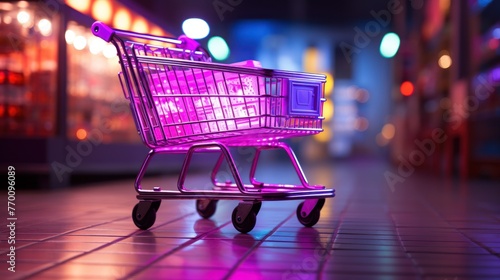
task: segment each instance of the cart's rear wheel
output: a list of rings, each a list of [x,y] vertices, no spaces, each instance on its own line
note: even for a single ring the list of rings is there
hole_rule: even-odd
[[[238,214],[238,207],[239,206],[235,207],[232,213],[232,222],[235,229],[242,233],[247,233],[251,231],[254,227],[256,223],[256,214],[253,210],[248,213],[247,217],[243,220]]]
[[[205,200],[198,199],[197,201],[196,199],[196,209],[199,215],[204,218],[207,219],[214,215],[215,211],[216,211],[217,205],[218,200],[209,200],[208,204]]]
[[[320,208],[317,206],[323,206],[318,204],[313,209],[308,215],[304,217],[302,214],[302,210],[304,203],[305,202],[301,202],[298,206],[296,211],[297,217],[300,223],[305,226],[307,227],[311,227],[313,226],[319,221],[320,217]]]
[[[145,230],[151,227],[155,223],[156,217],[156,210],[153,203],[151,206],[147,211],[145,215],[141,215],[138,210],[140,202],[134,206],[132,213],[132,218],[135,225],[140,229]]]

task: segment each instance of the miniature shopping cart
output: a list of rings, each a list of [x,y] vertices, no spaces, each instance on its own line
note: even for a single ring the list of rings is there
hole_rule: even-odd
[[[296,157],[291,149],[282,139],[316,134],[322,131],[322,105],[324,101],[325,75],[265,69],[251,61],[237,65],[212,63],[210,57],[197,42],[184,36],[174,39],[113,29],[100,22],[95,22],[92,26],[93,35],[113,44],[116,48],[122,70],[119,77],[125,96],[129,101],[137,130],[146,146],[151,149],[142,165],[135,182],[138,202],[133,209],[132,216],[135,225],[141,229],[148,229],[155,223],[157,211],[163,199],[196,199],[196,210],[202,218],[210,218],[215,212],[218,200],[227,199],[240,201],[232,213],[232,223],[237,230],[243,233],[251,231],[256,223],[256,217],[261,207],[262,201],[304,199],[297,207],[297,219],[308,228],[317,223],[326,198],[335,196],[334,190],[315,185],[309,185]],[[283,184],[271,184],[258,181],[255,176],[261,152],[269,149],[283,149],[289,157],[301,182],[301,185]],[[176,190],[170,190],[159,187],[144,189],[141,183],[149,163],[155,154],[167,154],[184,153],[185,157],[179,177]],[[185,186],[186,178],[194,153],[218,152],[219,156],[212,171],[210,188],[193,189]],[[231,151],[230,147],[251,147],[255,150],[250,169],[250,183],[243,182]],[[225,159],[235,181],[219,182],[217,176]]]

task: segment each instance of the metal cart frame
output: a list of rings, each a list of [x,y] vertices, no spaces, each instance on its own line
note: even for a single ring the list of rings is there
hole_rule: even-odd
[[[214,63],[197,42],[184,36],[177,39],[160,37],[111,28],[101,22],[95,22],[92,26],[93,34],[116,47],[122,70],[119,76],[125,96],[129,101],[137,129],[144,144],[151,149],[144,161],[135,181],[138,202],[133,209],[132,216],[135,225],[141,229],[149,229],[154,223],[162,199],[196,199],[196,211],[204,218],[209,218],[215,213],[217,201],[222,199],[241,200],[232,213],[232,223],[239,232],[246,233],[254,228],[262,201],[269,201],[306,199],[297,208],[297,218],[305,226],[311,227],[317,223],[326,198],[335,196],[335,191],[324,186],[310,185],[292,149],[280,139],[316,134],[322,132],[322,103],[326,100],[323,93],[325,80],[324,75]],[[264,183],[256,180],[255,175],[261,152],[270,149],[281,149],[287,154],[300,180],[300,185]],[[156,154],[182,153],[186,155],[179,176],[176,191],[156,187],[149,189],[143,188],[142,181],[149,164]],[[185,180],[194,154],[200,152],[218,152],[220,155],[211,173],[212,189],[186,189]],[[229,147],[253,147],[257,149],[250,167],[250,184],[244,184]],[[225,159],[235,182],[217,182],[217,175]]]

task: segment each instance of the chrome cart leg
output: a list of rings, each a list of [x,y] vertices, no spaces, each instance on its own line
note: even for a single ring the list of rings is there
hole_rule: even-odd
[[[256,180],[255,177],[256,170],[260,156],[260,155],[262,148],[263,147],[257,147],[256,150],[255,154],[253,158],[251,167],[249,177],[251,184],[257,188],[262,188],[264,185],[264,183]]]
[[[141,183],[149,163],[155,154],[157,152],[154,150],[150,150],[144,161],[136,178],[135,182],[135,186],[136,192],[140,193],[141,189],[142,191],[142,187]]]
[[[250,181],[253,186],[257,188],[261,188],[274,187],[278,186],[281,187],[295,188],[316,189],[324,189],[324,186],[312,186],[309,184],[303,171],[292,149],[285,143],[280,142],[272,145],[262,146],[256,147],[256,152],[253,159],[252,164],[250,171]],[[301,183],[302,184],[297,186],[293,185],[280,185],[268,184],[258,181],[255,177],[255,175],[259,160],[262,150],[270,150],[272,149],[283,149],[288,156],[292,164]]]
[[[234,187],[232,183],[233,182],[227,182],[221,183],[217,182],[217,181],[216,177],[219,171],[224,159],[224,155],[221,153],[212,171],[211,176],[211,181],[213,185],[222,188],[227,188]]]
[[[140,200],[134,207],[132,211],[132,218],[135,225],[139,228],[145,230],[151,227],[155,223],[156,217],[156,212],[158,211],[161,204],[161,200]],[[135,186],[136,192],[140,194],[142,189],[141,183],[146,171],[149,164],[151,160],[156,153],[156,150],[150,150],[144,161],[136,178],[135,182]]]
[[[299,179],[304,187],[308,187],[310,186],[302,169],[292,149],[286,143],[280,142],[277,146],[285,151],[289,157],[296,171],[299,178]]]

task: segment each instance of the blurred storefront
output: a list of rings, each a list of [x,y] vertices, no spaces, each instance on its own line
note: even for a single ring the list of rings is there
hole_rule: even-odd
[[[405,12],[398,15],[397,33],[406,35],[402,38],[402,51],[398,54],[395,75],[401,86],[394,91],[393,98],[395,105],[393,120],[396,130],[396,136],[391,145],[393,158],[397,165],[405,162],[413,168],[426,168],[438,173],[464,178],[473,177],[500,178],[500,133],[497,127],[500,120],[500,29],[500,0],[453,1],[447,0],[424,1],[420,7],[405,5]],[[411,91],[405,90],[405,85],[411,85]]]
[[[164,36],[169,35],[153,18],[131,3],[102,0],[67,0],[63,2],[53,0],[19,1],[0,2],[0,143],[2,152],[1,163],[15,166],[19,174],[37,177],[34,183],[47,186],[68,185],[72,174],[80,172],[107,172],[112,169],[137,172],[137,158],[143,158],[147,151],[140,141],[131,115],[117,78],[120,68],[114,46],[92,36],[89,26],[97,19],[117,28]],[[126,162],[135,162],[130,167]]]

